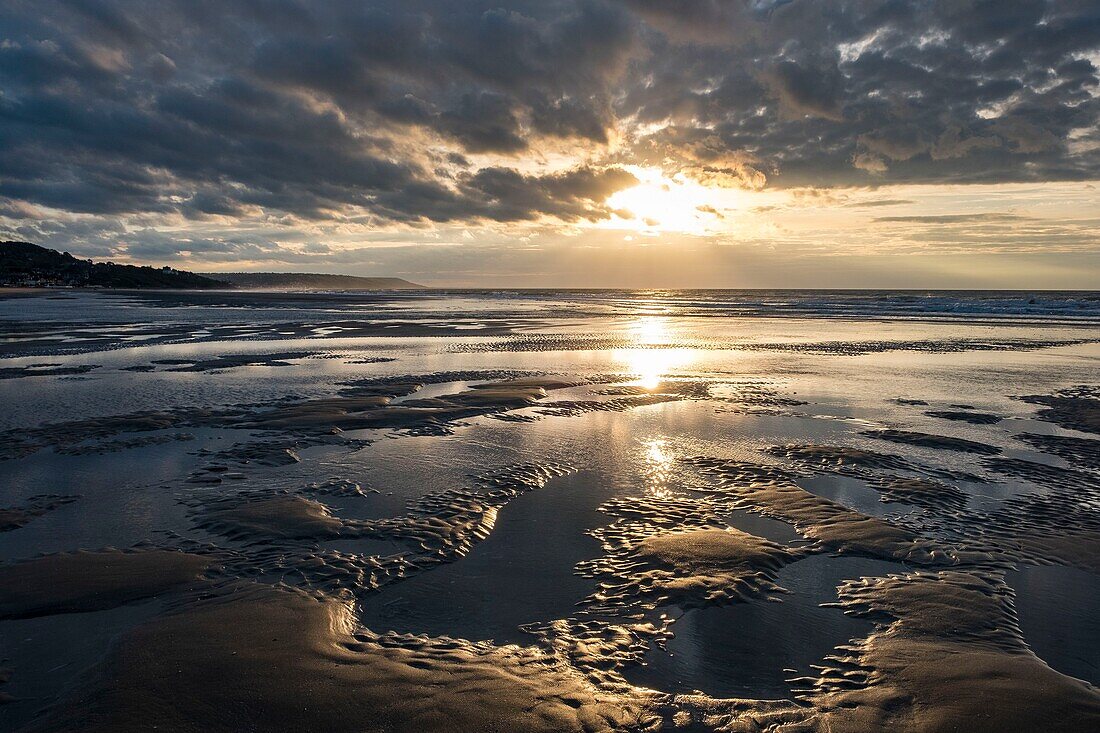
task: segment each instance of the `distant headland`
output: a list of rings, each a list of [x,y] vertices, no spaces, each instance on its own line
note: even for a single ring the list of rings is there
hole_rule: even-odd
[[[426,287],[400,278],[392,277],[366,277],[312,273],[201,273],[204,277],[222,280],[239,289],[286,290],[394,290],[425,289]]]
[[[231,287],[228,282],[166,267],[160,268],[100,262],[76,258],[66,252],[59,252],[27,242],[10,242],[0,242],[0,286],[17,287],[88,287],[122,289],[214,289]]]
[[[420,289],[426,287],[399,278],[317,274],[277,273],[197,273],[166,267],[159,268],[92,261],[74,257],[66,252],[60,252],[27,242],[9,241],[0,243],[0,287],[72,287],[118,289],[243,289],[266,290],[353,290]]]

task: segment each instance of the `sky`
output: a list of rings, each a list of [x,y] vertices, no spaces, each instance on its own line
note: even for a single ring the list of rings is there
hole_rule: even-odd
[[[203,271],[286,271],[398,276],[429,285],[485,287],[666,287],[1096,288],[1100,280],[1100,6],[1096,0],[214,0],[5,0],[0,5],[0,238],[30,241],[85,257]]]

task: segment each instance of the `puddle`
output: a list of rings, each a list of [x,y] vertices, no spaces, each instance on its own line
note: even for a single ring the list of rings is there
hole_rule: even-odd
[[[30,722],[35,714],[71,688],[107,651],[115,638],[130,628],[147,620],[163,610],[164,603],[158,600],[95,612],[63,614],[0,622],[0,658],[3,666],[12,669],[11,681],[0,689],[16,699],[0,707],[0,730],[15,730]]]
[[[880,494],[869,487],[861,480],[844,476],[826,474],[797,479],[796,483],[815,495],[823,497],[870,516],[882,517],[890,513],[891,507],[880,501]]]
[[[1019,570],[1007,574],[1006,579],[1016,592],[1016,607],[1020,625],[1026,641],[1034,653],[1059,672],[1100,685],[1100,616],[1095,612],[1100,606],[1100,578],[1084,570],[1059,566],[1021,566]]]
[[[753,535],[781,544],[789,544],[805,539],[791,524],[747,511],[738,510],[724,517],[724,519],[730,526]]]
[[[903,572],[902,564],[863,558],[837,558],[819,555],[794,563],[779,572],[778,583],[792,592],[777,602],[759,601],[687,611],[673,626],[674,637],[667,645],[667,652],[656,648],[647,655],[646,666],[626,673],[630,682],[671,693],[698,690],[715,697],[786,698],[792,694],[787,679],[812,673],[810,665],[819,664],[838,645],[869,634],[873,623],[844,615],[838,608],[821,608],[818,604],[837,600],[836,586],[846,579]]]
[[[573,574],[575,563],[599,554],[598,542],[584,534],[585,529],[607,523],[607,517],[595,509],[606,497],[595,489],[590,472],[552,479],[546,487],[515,499],[502,509],[494,532],[461,560],[428,571],[388,588],[385,593],[370,597],[363,603],[360,619],[371,630],[443,635],[473,640],[492,639],[499,643],[531,644],[534,637],[518,629],[521,624],[567,617],[575,611],[574,604],[595,589],[594,581]]]

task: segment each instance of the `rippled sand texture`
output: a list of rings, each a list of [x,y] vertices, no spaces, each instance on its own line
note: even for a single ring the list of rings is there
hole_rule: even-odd
[[[27,731],[797,731],[1100,731],[1100,368],[1095,317],[1069,295],[1051,312],[1016,311],[1009,296],[974,296],[926,313],[904,297],[759,296],[748,306],[705,294],[121,295],[65,293],[0,301],[0,561],[0,729]]]

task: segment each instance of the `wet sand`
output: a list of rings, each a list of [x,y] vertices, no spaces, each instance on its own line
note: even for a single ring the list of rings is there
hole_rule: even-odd
[[[458,640],[387,637],[357,630],[349,607],[333,600],[320,601],[292,592],[255,586],[228,589],[224,596],[192,604],[135,629],[112,651],[101,677],[30,730],[54,731],[239,730],[352,731],[576,731],[609,732],[648,728],[650,716],[638,700],[601,695],[579,675],[537,650],[476,645]]]
[[[136,601],[150,598],[181,585],[196,582],[211,563],[210,559],[184,553],[158,550],[126,552],[110,551],[93,552],[83,551],[44,556],[22,562],[7,564],[0,567],[0,618],[24,618],[43,615],[105,610]]]
[[[538,295],[534,300],[446,295],[258,297],[59,294],[0,302],[5,342],[0,360],[0,473],[0,728],[24,731],[454,731],[975,731],[1100,729],[1100,597],[1090,591],[1100,572],[1100,351],[1092,328],[1062,322],[882,321],[872,341],[865,323],[829,317],[716,317],[682,301]],[[81,303],[89,318],[73,324],[71,300]]]

